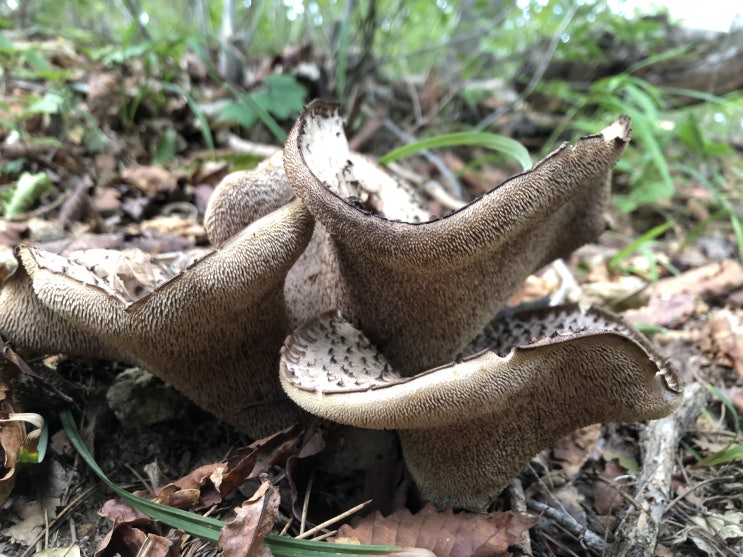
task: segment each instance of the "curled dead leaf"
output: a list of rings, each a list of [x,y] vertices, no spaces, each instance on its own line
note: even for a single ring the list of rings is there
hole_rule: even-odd
[[[278,514],[278,508],[280,501],[279,489],[273,486],[269,481],[265,481],[254,494],[239,507],[235,508],[236,518],[226,523],[221,532],[217,543],[225,557],[265,557],[273,554],[264,544],[264,538],[272,530],[274,522]]]

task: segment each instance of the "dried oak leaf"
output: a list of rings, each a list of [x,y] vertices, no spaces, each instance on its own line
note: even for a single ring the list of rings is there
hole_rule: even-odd
[[[146,555],[150,557],[177,557],[180,553],[180,536],[176,539],[171,539],[157,534],[158,527],[156,522],[121,500],[108,500],[99,511],[99,515],[111,521],[113,525],[111,530],[99,544],[94,555],[98,557],[134,557],[140,555]]]
[[[225,525],[222,529],[217,543],[225,557],[265,557],[273,554],[263,543],[265,536],[270,533],[278,513],[278,508],[280,501],[280,494],[278,488],[272,486],[269,481],[265,481],[251,498],[247,500],[239,507],[235,508],[236,518]]]
[[[248,480],[268,471],[273,465],[283,465],[293,453],[302,433],[302,428],[298,424],[237,450],[234,455],[226,461],[204,465],[194,470],[187,475],[158,489],[156,502],[184,509],[195,510],[207,508],[219,503]]]
[[[711,348],[715,355],[715,359],[719,364],[731,367],[735,370],[738,378],[743,380],[743,314],[726,310],[720,310],[711,315],[706,328],[711,341]]]
[[[494,557],[510,555],[508,547],[520,542],[522,534],[537,523],[538,517],[530,514],[510,511],[486,514],[463,512],[454,513],[450,508],[438,513],[432,504],[428,504],[416,514],[412,514],[406,509],[401,509],[386,517],[377,512],[365,517],[354,528],[344,524],[333,541],[337,543],[352,543],[407,546],[428,549],[438,557]]]
[[[692,269],[680,275],[662,279],[655,286],[647,307],[626,312],[623,316],[632,323],[644,322],[664,326],[674,326],[698,312],[697,300],[700,299],[707,303],[718,300],[743,287],[743,267],[737,262],[730,260],[719,262]]]

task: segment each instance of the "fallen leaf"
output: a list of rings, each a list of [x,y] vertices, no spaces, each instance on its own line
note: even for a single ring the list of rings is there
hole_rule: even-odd
[[[158,535],[158,523],[123,501],[115,499],[106,501],[98,514],[113,523],[112,528],[99,544],[94,555],[98,557],[136,557],[140,555],[146,555],[150,557],[178,557],[181,541],[181,533],[177,534],[175,538],[171,539]]]
[[[716,363],[733,368],[736,372],[739,379],[743,380],[743,320],[740,313],[723,309],[716,312],[710,316],[707,326]]]
[[[406,509],[401,509],[386,517],[376,512],[360,520],[355,527],[342,525],[334,541],[338,543],[351,543],[391,545],[429,549],[438,557],[494,557],[510,555],[507,547],[520,543],[522,534],[537,523],[538,517],[530,514],[510,511],[486,514],[463,512],[454,513],[451,508],[438,513],[432,504],[428,504],[415,515]]]
[[[162,192],[169,193],[175,190],[177,186],[178,178],[173,174],[161,166],[141,166],[123,170],[120,175],[120,178],[145,193],[150,197]]]
[[[558,441],[549,452],[549,459],[553,464],[557,464],[562,470],[562,474],[568,480],[572,480],[585,463],[591,453],[595,448],[601,435],[601,424],[595,424],[574,431],[558,440]]]
[[[743,286],[743,267],[737,262],[729,260],[696,268],[677,276],[662,279],[656,283],[647,307],[626,312],[623,316],[632,323],[641,322],[664,326],[676,326],[692,315],[699,312],[704,308],[699,306],[699,300],[710,302],[720,299]]]
[[[276,465],[283,465],[293,453],[302,432],[301,426],[294,425],[284,430],[237,450],[234,455],[226,461],[204,465],[194,470],[185,476],[156,490],[156,502],[187,510],[196,510],[210,507],[219,503],[245,483],[248,479],[255,478]],[[139,495],[147,496],[146,492]]]
[[[292,511],[294,517],[298,519],[302,516],[302,507],[305,493],[308,482],[314,471],[314,466],[318,455],[325,449],[326,445],[324,437],[321,431],[317,429],[313,429],[308,431],[305,435],[298,453],[289,457],[286,462],[286,473],[290,488]]]
[[[721,540],[725,541],[743,538],[743,514],[739,511],[729,511],[722,514],[711,512],[689,516],[690,524],[679,532],[673,538],[674,545],[690,539],[705,555],[715,555],[719,554],[716,544],[711,543],[712,540]]]
[[[272,555],[271,551],[263,543],[265,536],[270,533],[278,513],[280,498],[279,490],[268,481],[264,481],[252,497],[242,503],[240,507],[235,508],[236,518],[226,523],[220,534],[217,544],[225,557],[263,557]]]
[[[613,459],[605,462],[603,471],[600,473],[601,477],[593,482],[593,492],[594,508],[597,514],[602,515],[616,515],[624,506],[624,499],[621,494],[623,487],[627,483],[628,479],[627,474],[628,470],[621,465],[617,459]]]
[[[8,499],[15,485],[16,477],[16,466],[26,435],[26,428],[24,422],[19,420],[0,422],[0,509]],[[6,417],[11,414],[20,412],[20,408],[13,402],[11,387],[11,382],[18,372],[17,366],[12,362],[12,358],[17,358],[14,352],[0,342],[0,348],[3,356],[0,362],[0,417]]]
[[[715,263],[696,268],[676,276],[663,279],[658,282],[654,290],[672,295],[683,292],[692,292],[707,301],[722,297],[733,291],[743,287],[743,268],[738,262],[731,260],[725,260],[719,263]]]

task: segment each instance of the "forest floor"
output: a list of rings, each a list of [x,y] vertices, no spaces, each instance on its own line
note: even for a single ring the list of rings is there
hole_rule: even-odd
[[[617,311],[645,330],[687,383],[687,397],[678,412],[658,423],[596,425],[574,432],[537,457],[492,505],[493,515],[445,514],[441,530],[470,546],[436,551],[437,555],[529,555],[618,555],[621,540],[649,530],[657,545],[655,555],[743,555],[743,457],[739,415],[743,410],[743,275],[733,228],[725,218],[710,219],[715,201],[702,185],[683,184],[671,200],[627,214],[613,209],[611,231],[576,252],[566,264],[577,281],[573,297]],[[434,511],[417,503],[395,444],[370,470],[357,470],[342,479],[323,469],[323,446],[339,443],[340,432],[314,425],[251,444],[250,439],[218,421],[145,372],[105,361],[87,361],[51,355],[28,362],[38,378],[16,377],[6,395],[15,410],[42,414],[49,426],[50,445],[43,463],[18,465],[11,485],[8,467],[3,481],[8,497],[0,512],[0,555],[29,556],[47,548],[45,555],[209,555],[217,552],[214,545],[155,524],[123,506],[77,454],[61,426],[59,411],[70,407],[102,471],[119,487],[146,494],[187,476],[199,502],[190,507],[224,520],[268,478],[280,488],[281,501],[274,531],[294,535],[367,499],[374,501],[342,524],[369,516],[342,534],[353,541],[385,527],[392,537],[373,542],[409,545],[413,532],[423,546],[438,535],[421,517]],[[8,275],[14,265],[13,246],[30,243],[63,256],[73,250],[137,248],[154,255],[208,247],[202,219],[211,192],[227,173],[251,165],[277,146],[264,131],[253,136],[249,145],[234,140],[234,127],[214,128],[215,150],[207,149],[199,122],[183,95],[153,83],[134,62],[112,69],[60,57],[59,67],[85,67],[73,80],[87,85],[84,91],[55,101],[53,88],[41,81],[5,80],[0,101],[16,128],[0,129],[1,182],[8,191],[23,173],[43,174],[28,206],[0,223],[0,252]],[[460,176],[467,199],[481,194],[510,174],[491,164],[466,167],[478,153],[448,148],[439,157]],[[367,125],[350,134],[352,144],[379,157],[391,141],[379,118],[381,107],[371,103]],[[247,457],[270,462],[270,466],[251,465],[234,491],[222,493],[208,480],[218,462],[246,468]],[[549,267],[529,279],[514,303],[554,294],[561,274]],[[410,175],[436,179],[440,172],[429,162],[411,161],[404,163]],[[673,223],[663,233],[623,254],[629,242],[667,221]],[[507,517],[475,529],[462,526],[478,517]],[[29,95],[58,106],[29,112]],[[147,534],[160,545],[141,553]],[[663,448],[652,436],[667,435],[673,445]],[[495,531],[507,539],[499,545],[492,540]],[[446,211],[439,201],[430,201],[433,210]],[[126,280],[142,281],[135,268]],[[616,174],[615,189],[623,188],[622,175]],[[205,80],[198,87],[219,89]]]

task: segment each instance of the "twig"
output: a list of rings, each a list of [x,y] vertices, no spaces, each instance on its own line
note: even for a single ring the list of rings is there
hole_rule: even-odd
[[[525,512],[527,509],[527,505],[522,483],[519,478],[514,478],[508,488],[509,501],[512,511]],[[531,544],[531,540],[529,530],[525,530],[522,534],[522,541],[517,545],[520,550],[520,554],[526,556],[532,556],[533,552]]]
[[[394,174],[412,183],[427,195],[441,204],[445,208],[453,210],[459,210],[467,204],[464,201],[453,196],[436,180],[428,179],[421,175],[395,162],[391,162],[386,165]]]
[[[298,535],[295,539],[305,539],[309,538],[317,532],[335,523],[340,521],[353,514],[361,510],[372,502],[372,500],[368,500],[348,510],[343,513],[332,518]]]
[[[530,510],[541,513],[579,539],[586,548],[597,554],[602,555],[605,549],[605,544],[603,539],[594,532],[590,530],[579,522],[566,512],[549,506],[541,502],[533,500],[529,500],[527,505]]]
[[[300,536],[305,534],[304,528],[305,528],[308,511],[309,500],[313,482],[315,476],[310,476],[306,489],[305,494],[300,525]]]
[[[281,147],[268,144],[257,143],[245,140],[233,134],[229,134],[227,137],[227,142],[228,146],[231,150],[263,158],[267,158],[281,150]]]
[[[651,422],[642,434],[643,469],[638,479],[638,492],[635,497],[639,504],[629,509],[616,531],[615,536],[617,540],[608,550],[607,557],[617,557],[629,555],[650,557],[654,555],[662,518],[669,507],[670,480],[674,465],[676,449],[682,436],[701,410],[707,399],[705,388],[696,383],[687,386],[682,406],[672,415],[664,419]]]

